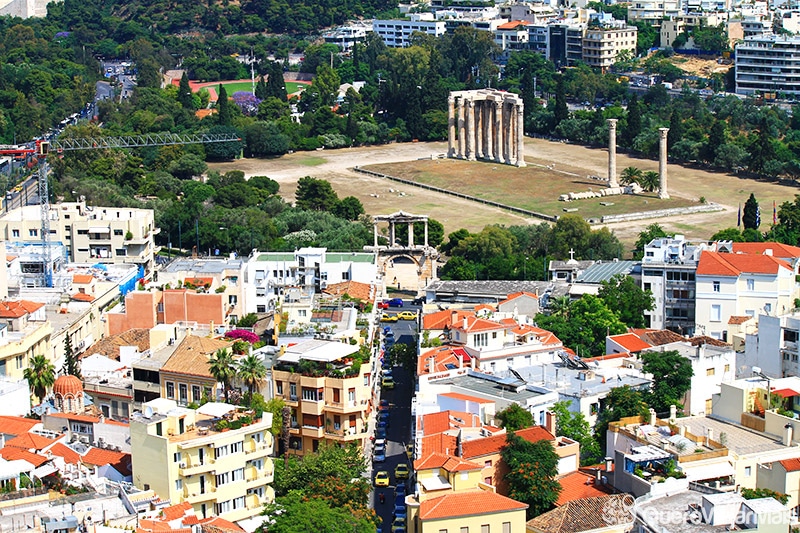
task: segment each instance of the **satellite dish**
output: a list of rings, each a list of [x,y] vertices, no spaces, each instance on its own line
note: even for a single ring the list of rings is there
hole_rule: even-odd
[[[143,416],[148,419],[152,418],[153,414],[153,408],[150,406],[145,406],[144,412]]]

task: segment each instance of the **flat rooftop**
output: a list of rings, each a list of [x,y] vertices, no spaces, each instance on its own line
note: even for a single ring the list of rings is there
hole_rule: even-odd
[[[568,284],[545,281],[533,281],[473,280],[466,280],[464,281],[437,281],[430,284],[425,288],[425,292],[434,292],[437,299],[460,299],[472,297],[500,301],[506,299],[508,295],[518,292],[527,292],[542,295],[549,291],[552,297],[568,294]]]
[[[219,274],[226,270],[240,270],[245,262],[241,259],[204,259],[180,258],[172,261],[161,268],[163,272],[171,273],[186,272],[193,272],[197,274]]]
[[[278,362],[296,363],[302,359],[319,362],[330,362],[338,360],[358,352],[360,346],[334,341],[315,339],[310,339],[294,345],[287,347],[283,355],[278,357]]]
[[[534,385],[557,391],[561,394],[569,396],[594,395],[603,396],[615,388],[627,385],[635,389],[647,386],[652,382],[645,378],[630,374],[628,369],[620,368],[596,368],[590,365],[590,371],[594,373],[594,377],[587,380],[580,379],[582,370],[568,368],[559,363],[516,368],[514,369],[522,378]],[[500,375],[507,375],[503,371]]]
[[[640,498],[632,509],[634,514],[644,522],[649,531],[660,531],[672,533],[718,533],[728,531],[725,524],[712,525],[701,521],[696,523],[687,519],[687,510],[691,504],[702,507],[704,495],[711,504],[731,504],[753,502],[758,500],[745,500],[737,493],[711,494],[705,494],[690,490],[650,499]],[[772,510],[772,505],[755,503],[756,507]]]
[[[720,441],[720,434],[725,434],[725,446],[739,456],[753,454],[757,454],[786,448],[779,440],[758,432],[752,431],[741,426],[732,424],[708,417],[697,416],[693,417],[677,418],[675,424],[680,427],[686,427],[688,431],[697,436],[707,436],[707,430],[711,429],[713,433],[712,440]]]
[[[449,385],[459,388],[462,392],[477,396],[495,400],[502,400],[508,403],[522,401],[542,396],[544,393],[539,391],[531,390],[526,387],[520,388],[512,388],[504,385],[500,382],[503,378],[478,373],[470,370],[467,375],[452,377],[434,381],[438,385]]]

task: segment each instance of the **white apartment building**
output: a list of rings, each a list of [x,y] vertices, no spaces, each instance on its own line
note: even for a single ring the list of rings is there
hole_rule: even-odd
[[[529,34],[528,27],[529,23],[523,20],[512,20],[512,21],[499,25],[494,32],[494,42],[503,50],[517,50],[526,49],[529,41]]]
[[[442,20],[434,20],[432,13],[421,13],[417,14],[410,14],[409,19],[395,20],[377,20],[373,21],[372,30],[380,36],[386,46],[393,47],[406,47],[410,45],[410,40],[412,33],[419,32],[436,37],[444,35],[446,31],[446,23]]]
[[[625,51],[630,52],[632,58],[635,54],[638,30],[634,27],[622,23],[605,25],[601,27],[588,27],[582,41],[583,46],[582,55],[583,61],[593,67],[604,69],[611,67],[616,61],[619,54]]]
[[[326,43],[335,44],[340,47],[343,51],[349,51],[356,43],[365,41],[368,32],[372,32],[372,27],[365,25],[353,25],[351,26],[343,26],[324,33],[323,37]]]
[[[800,351],[798,347],[800,342],[800,313],[794,312],[778,316],[761,314],[758,318],[758,330],[754,333],[746,336],[744,365],[761,368],[764,374],[774,378],[794,376],[800,376]]]
[[[660,27],[662,21],[667,17],[671,18],[679,16],[682,12],[680,0],[635,0],[628,6],[628,21],[635,21],[641,20],[647,22],[656,28]]]
[[[800,95],[800,36],[783,36],[769,34],[757,36],[748,37],[735,45],[735,55],[736,93],[747,95],[768,92],[780,92],[792,95]]]
[[[798,294],[794,268],[785,261],[766,254],[722,253],[703,250],[698,263],[696,274],[696,305],[695,316],[696,328],[701,333],[725,341],[728,337],[728,323],[731,317],[753,317],[763,314],[784,313],[793,308],[793,300]]]
[[[141,266],[148,278],[152,270],[156,251],[153,239],[161,230],[155,227],[153,210],[145,209],[87,206],[85,202],[67,202],[50,205],[50,239],[52,245],[65,247],[67,261],[77,263],[126,263]],[[15,246],[26,245],[38,246],[42,243],[40,206],[32,205],[11,210],[0,218],[0,238]]]
[[[558,13],[553,7],[548,4],[539,4],[527,2],[509,2],[499,6],[499,11],[500,17],[512,21],[526,21],[532,23],[543,23],[555,20],[559,17]]]
[[[367,284],[373,284],[377,277],[378,271],[376,255],[372,253],[356,252],[329,252],[324,248],[302,248],[294,252],[254,252],[244,267],[244,284],[242,288],[243,314],[252,313],[264,313],[275,309],[282,300],[286,287],[298,287],[309,296],[318,293],[329,285],[349,281],[356,281]]]

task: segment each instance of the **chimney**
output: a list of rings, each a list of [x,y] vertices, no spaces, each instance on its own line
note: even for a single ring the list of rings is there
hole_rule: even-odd
[[[552,434],[556,436],[556,418],[551,411],[545,411],[545,429]]]
[[[657,417],[656,412],[654,409],[650,408],[649,411],[649,424],[653,426],[655,426],[657,421]]]
[[[674,405],[670,405],[670,414],[669,423],[673,425],[676,421],[677,417],[677,407]]]
[[[605,470],[606,472],[610,472],[613,464],[613,459],[610,457],[605,457]]]
[[[706,433],[707,433],[706,437],[706,441],[705,444],[707,447],[710,446],[710,442],[713,438],[713,429],[711,428],[707,428]]]
[[[458,314],[456,310],[452,310],[451,313],[450,322],[451,326],[455,326],[458,318]]]
[[[603,470],[602,470],[598,468],[595,472],[594,484],[597,485],[601,485],[602,483],[602,478]]]
[[[435,358],[436,357],[432,356],[428,359],[429,363],[429,373],[433,373],[435,368]]]
[[[687,430],[686,426],[681,426],[679,432],[680,436],[685,437],[686,435]]]
[[[468,329],[468,318],[466,317],[464,317],[462,322],[462,326],[465,331]]]
[[[457,355],[458,359],[458,368],[461,369],[463,368],[463,355],[462,353],[458,353]]]
[[[470,365],[472,370],[475,370],[477,366],[477,362],[475,357],[473,356],[471,356],[470,361]]]
[[[784,426],[783,443],[784,446],[792,446],[793,434],[793,427],[791,423],[788,423]]]

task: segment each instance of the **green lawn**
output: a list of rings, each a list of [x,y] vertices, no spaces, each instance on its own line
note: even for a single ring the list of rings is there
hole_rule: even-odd
[[[243,91],[252,92],[252,82],[223,82],[221,83],[225,88],[229,95],[229,96],[236,92]],[[287,94],[292,94],[307,86],[308,85],[295,82],[286,82],[285,85],[287,90]]]

